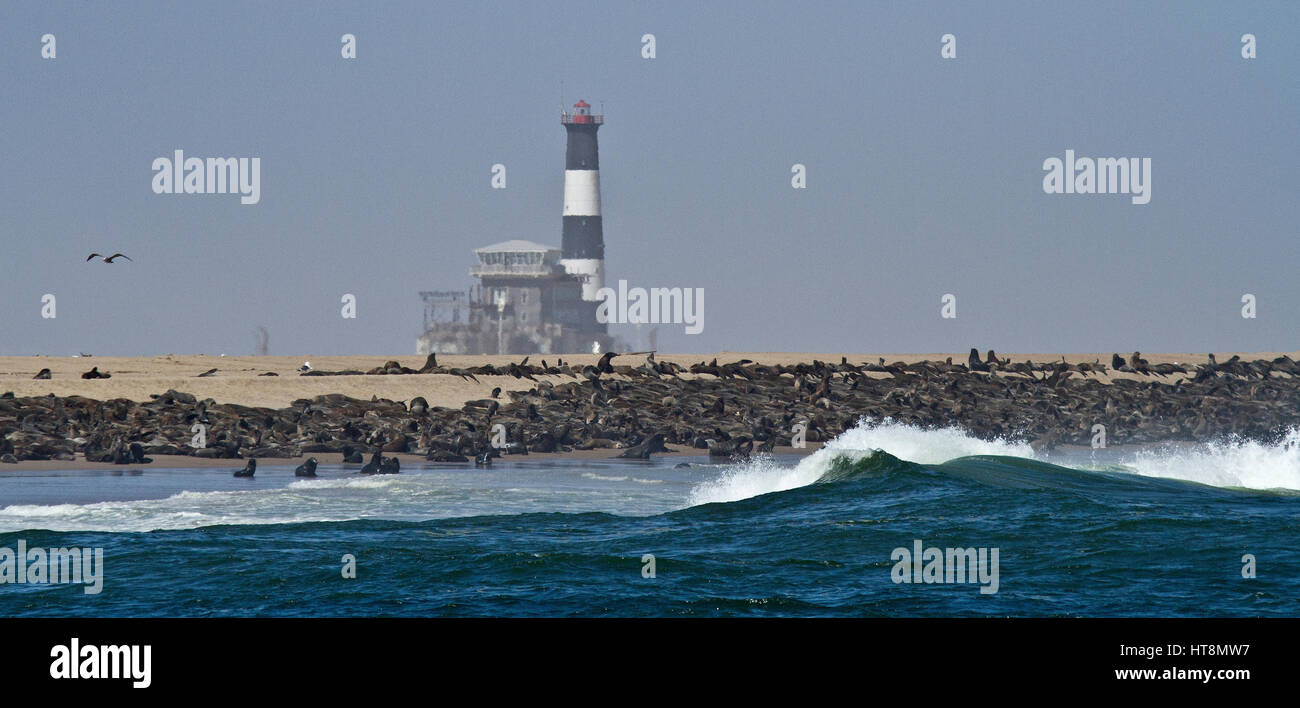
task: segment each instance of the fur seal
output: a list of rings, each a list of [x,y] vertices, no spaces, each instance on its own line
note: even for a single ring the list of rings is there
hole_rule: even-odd
[[[97,366],[88,371],[81,374],[81,379],[104,379],[111,378],[110,374],[104,372],[100,372]]]
[[[239,478],[253,478],[256,470],[256,458],[250,458],[244,468],[234,471],[233,476]]]
[[[361,452],[349,445],[345,445],[342,450],[343,454],[343,462],[350,464],[359,464],[364,462],[364,458]]]
[[[317,476],[316,473],[317,462],[316,458],[311,457],[295,469],[295,477],[309,477],[313,478]]]
[[[43,368],[32,378],[42,380],[47,380],[52,378],[52,371],[48,368]]]
[[[639,444],[628,448],[616,458],[649,460],[652,454],[656,452],[666,452],[668,451],[664,444],[665,436],[663,433],[657,433]]]
[[[367,475],[380,474],[384,462],[379,452],[374,452],[370,461],[358,472],[361,474]]]
[[[710,457],[746,458],[751,455],[753,447],[753,441],[746,436],[742,436],[733,440],[719,442],[715,441],[708,445],[708,453]]]
[[[135,464],[148,464],[153,462],[153,458],[144,456],[144,448],[139,442],[133,442],[128,446],[131,460]]]

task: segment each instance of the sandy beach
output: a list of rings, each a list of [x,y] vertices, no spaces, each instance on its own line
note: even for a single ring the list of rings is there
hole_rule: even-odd
[[[333,393],[361,399],[380,398],[405,401],[421,395],[433,406],[459,408],[467,401],[486,398],[496,386],[505,391],[530,389],[530,382],[508,376],[479,376],[479,383],[444,374],[388,376],[300,376],[297,370],[306,360],[317,370],[369,370],[391,360],[416,370],[424,364],[425,356],[250,356],[168,355],[145,357],[0,357],[0,393],[13,392],[15,396],[82,396],[98,400],[122,398],[143,403],[170,389],[225,403],[274,408],[288,407],[295,400]],[[656,355],[656,360],[672,362],[687,367],[698,362],[747,360],[766,365],[789,365],[816,360],[837,364],[843,356],[853,363],[941,361],[965,362],[967,352],[903,354],[810,353],[764,353],[723,351],[704,355]],[[1017,362],[1095,362],[1109,363],[1112,353],[1028,354],[999,352],[997,356]],[[438,356],[439,363],[447,367],[471,367],[485,364],[500,365],[521,361],[523,356],[483,355],[479,356]],[[1153,365],[1163,363],[1201,364],[1207,360],[1204,353],[1142,354]],[[1284,354],[1300,358],[1300,352],[1239,353],[1243,360],[1271,359]],[[557,358],[580,366],[597,363],[598,355],[565,355]],[[83,380],[79,376],[93,367],[112,375],[109,379]],[[638,365],[646,359],[641,355],[614,358],[614,365]],[[1106,381],[1118,378],[1150,378],[1111,370],[1099,378]],[[50,368],[53,378],[39,381],[31,378],[43,368]],[[532,355],[529,363],[555,362],[556,356]],[[1233,352],[1217,353],[1220,362],[1232,358]],[[573,379],[567,376],[549,376],[554,383]],[[198,375],[216,367],[216,374],[198,379]],[[260,376],[271,371],[278,376]]]

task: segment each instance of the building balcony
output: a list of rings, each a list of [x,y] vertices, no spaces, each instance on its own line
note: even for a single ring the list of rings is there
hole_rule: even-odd
[[[549,277],[564,274],[563,269],[551,264],[542,263],[540,264],[478,264],[471,267],[469,273],[472,277],[495,276],[543,277]]]

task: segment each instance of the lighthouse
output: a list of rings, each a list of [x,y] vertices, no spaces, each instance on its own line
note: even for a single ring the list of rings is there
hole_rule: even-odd
[[[590,104],[579,100],[570,111],[561,110],[561,122],[567,134],[561,244],[559,248],[528,240],[529,232],[475,250],[476,261],[468,273],[479,282],[465,291],[449,290],[423,291],[419,294],[425,303],[425,330],[416,343],[418,354],[549,354],[596,353],[626,349],[619,339],[609,334],[607,322],[599,315],[605,276],[597,136],[604,116],[592,114]]]
[[[568,274],[582,281],[582,300],[589,302],[599,301],[598,291],[604,286],[604,248],[602,227],[597,132],[603,121],[603,115],[593,115],[589,104],[579,99],[571,112],[562,112],[561,121],[567,132],[566,162],[563,213],[563,225],[560,264]]]

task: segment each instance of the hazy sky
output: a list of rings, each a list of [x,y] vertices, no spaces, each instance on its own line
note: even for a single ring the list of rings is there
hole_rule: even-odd
[[[268,327],[271,354],[413,354],[423,312],[418,290],[467,288],[474,247],[515,238],[560,245],[565,133],[558,120],[561,97],[605,106],[600,148],[607,281],[645,286],[705,288],[704,331],[687,337],[681,325],[660,325],[660,350],[903,351],[1125,351],[1292,350],[1300,348],[1300,3],[492,2],[333,3],[279,2],[6,2],[0,12],[0,232],[5,264],[0,284],[0,354],[252,354],[256,327]],[[261,157],[261,202],[243,206],[236,195],[155,195],[151,164],[177,149],[197,157]],[[1126,195],[1045,195],[1043,161],[1068,149],[1087,157],[1151,157],[1151,202],[1134,206]],[[134,263],[83,263],[90,251],[128,253]],[[358,296],[357,319],[340,318],[342,293]],[[356,34],[358,59],[342,59],[340,36]],[[507,189],[491,189],[492,164],[507,165]],[[957,295],[957,319],[939,317],[944,293]],[[1243,292],[1257,296],[1258,318],[1241,318]],[[956,35],[957,59],[939,57],[944,33]],[[807,165],[807,189],[790,187],[794,163]],[[41,36],[55,34],[57,59],[41,59]],[[1257,59],[1240,56],[1244,33],[1257,36]],[[44,293],[57,296],[57,318],[40,317]],[[656,58],[643,60],[641,36],[655,34]]]

